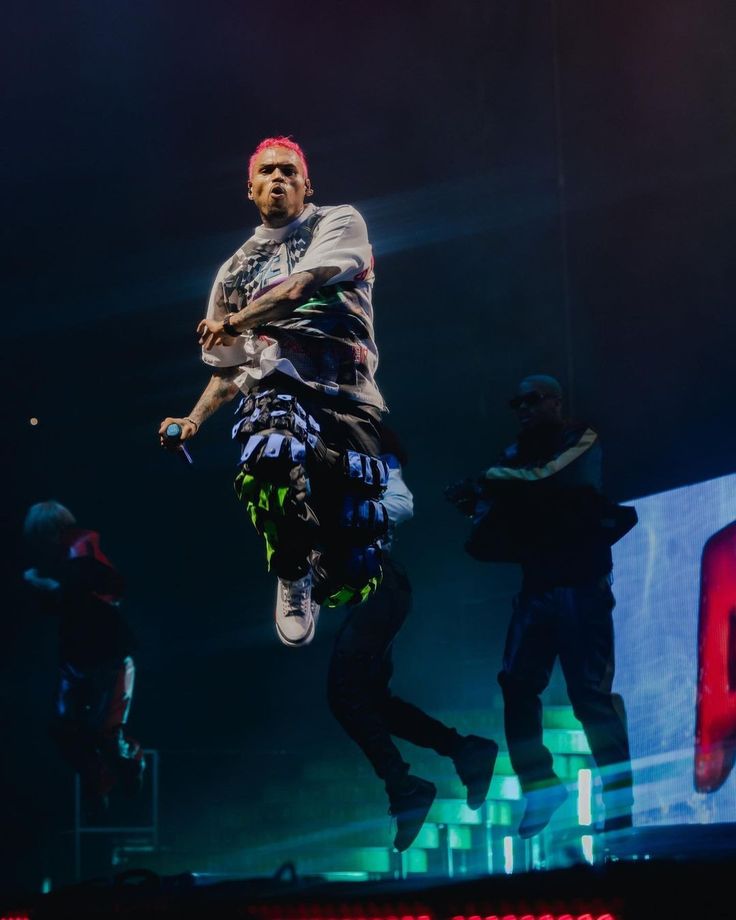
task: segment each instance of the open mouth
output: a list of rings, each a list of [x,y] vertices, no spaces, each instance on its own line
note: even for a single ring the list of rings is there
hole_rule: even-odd
[[[281,197],[285,194],[285,190],[283,186],[277,185],[271,188],[270,192],[271,196],[277,197]]]

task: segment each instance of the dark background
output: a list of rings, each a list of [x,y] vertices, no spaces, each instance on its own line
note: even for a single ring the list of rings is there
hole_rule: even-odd
[[[318,204],[354,203],[365,216],[376,255],[375,305],[381,386],[411,455],[405,476],[415,495],[416,518],[403,528],[397,549],[415,580],[416,611],[397,641],[395,689],[434,711],[498,712],[497,672],[515,569],[474,563],[461,552],[466,524],[442,498],[444,485],[487,464],[516,431],[506,401],[520,376],[552,372],[566,386],[570,411],[593,422],[603,436],[607,491],[623,501],[733,472],[736,441],[733,413],[733,254],[736,202],[736,8],[730,0],[596,0],[382,0],[369,5],[333,2],[82,2],[6,5],[3,28],[3,430],[5,437],[4,603],[0,685],[3,747],[3,883],[33,886],[67,875],[72,780],[45,736],[55,675],[55,627],[30,616],[22,600],[19,530],[29,503],[55,497],[103,536],[103,547],[128,578],[128,615],[141,640],[132,728],[145,744],[162,752],[162,827],[171,840],[199,833],[202,854],[213,848],[206,818],[217,805],[248,805],[274,761],[300,763],[317,749],[358,765],[360,755],[329,716],[323,696],[324,669],[340,612],[324,612],[315,644],[300,651],[279,647],[271,625],[274,584],[264,571],[261,546],[231,491],[235,457],[229,438],[229,410],[212,419],[192,444],[192,468],[159,450],[156,433],[161,417],[189,412],[207,379],[194,333],[216,268],[252,231],[258,216],[244,195],[248,154],[263,136],[291,134],[306,150]]]

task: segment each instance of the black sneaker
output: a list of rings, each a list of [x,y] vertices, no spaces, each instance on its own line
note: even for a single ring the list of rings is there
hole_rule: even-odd
[[[568,793],[564,785],[559,782],[549,786],[529,792],[525,794],[526,804],[525,811],[518,829],[519,836],[523,838],[534,836],[546,827],[555,812],[568,799]]]
[[[463,739],[455,753],[452,757],[458,776],[467,789],[467,804],[471,809],[476,810],[482,806],[486,799],[490,785],[498,752],[498,745],[492,740],[473,735],[469,735]]]
[[[409,848],[415,839],[425,820],[436,795],[437,790],[434,784],[421,778],[409,774],[400,788],[388,789],[390,805],[389,812],[396,820],[397,826],[394,842],[394,847],[400,852]]]

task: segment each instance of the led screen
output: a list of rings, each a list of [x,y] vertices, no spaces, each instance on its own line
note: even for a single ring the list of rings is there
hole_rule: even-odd
[[[736,736],[736,653],[733,636],[736,632],[736,475],[731,475],[630,501],[638,510],[639,524],[614,547],[614,578],[617,669],[614,688],[623,696],[626,705],[635,777],[635,823],[645,825],[733,821],[736,814],[736,770],[732,769],[732,743]]]

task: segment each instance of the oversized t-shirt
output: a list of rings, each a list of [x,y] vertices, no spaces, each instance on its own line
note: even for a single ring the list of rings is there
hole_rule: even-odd
[[[316,207],[310,203],[294,221],[281,228],[257,227],[254,233],[218,271],[210,296],[207,317],[218,321],[248,305],[293,274],[322,267],[336,267],[339,272],[285,318],[269,322],[239,336],[231,346],[216,346],[202,353],[203,362],[212,367],[238,367],[241,371],[234,382],[245,393],[273,372],[280,372],[324,394],[344,397],[382,409],[386,406],[374,378],[379,359],[373,332],[372,292],[374,280],[372,250],[363,218],[353,206]]]

